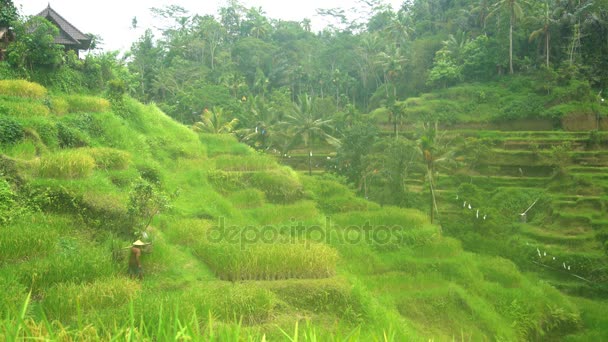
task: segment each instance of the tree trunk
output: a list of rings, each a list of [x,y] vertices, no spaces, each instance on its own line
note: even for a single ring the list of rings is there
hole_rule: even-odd
[[[509,62],[510,74],[514,74],[513,65],[513,31],[514,11],[512,7],[511,9],[510,25],[509,38]]]
[[[551,32],[547,31],[546,36],[546,47],[545,45],[546,51],[546,65],[548,69],[549,67],[549,53],[550,55],[549,49],[550,33]]]

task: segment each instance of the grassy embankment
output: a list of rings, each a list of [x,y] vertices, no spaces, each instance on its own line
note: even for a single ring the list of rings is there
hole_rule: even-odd
[[[315,339],[442,340],[514,340],[547,339],[581,331],[581,314],[575,303],[539,278],[523,275],[512,262],[498,257],[465,252],[459,241],[445,236],[417,210],[384,207],[356,198],[350,190],[328,177],[305,177],[224,135],[198,135],[168,118],[156,108],[127,99],[121,115],[114,114],[107,100],[91,97],[48,93],[44,88],[27,82],[1,81],[0,86],[1,171],[0,186],[0,287],[0,336],[8,340],[45,337],[53,339],[178,338],[236,340]],[[126,249],[132,240],[130,202],[136,182],[152,183],[158,193],[179,193],[168,209],[156,216],[149,233],[153,241],[153,252],[144,256],[145,281],[134,281],[125,276]],[[588,301],[582,318],[603,325],[596,302]],[[583,331],[593,338],[595,330]]]

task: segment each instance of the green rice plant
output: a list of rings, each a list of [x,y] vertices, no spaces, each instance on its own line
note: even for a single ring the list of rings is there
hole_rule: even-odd
[[[268,200],[273,203],[291,203],[300,199],[304,196],[303,187],[294,171],[286,168],[280,168],[280,169],[268,171],[245,174],[247,184],[264,192]]]
[[[217,169],[228,171],[240,171],[244,172],[255,171],[263,171],[277,169],[277,163],[269,156],[261,153],[257,153],[245,156],[231,155],[220,155],[213,158]]]
[[[30,82],[23,80],[0,80],[0,94],[5,95],[11,96],[31,98],[40,99],[46,96],[47,92],[46,88],[36,83]]]
[[[68,150],[44,156],[40,159],[38,169],[38,174],[40,177],[64,179],[76,179],[90,176],[95,168],[95,161],[85,150]]]
[[[2,227],[2,234],[0,234],[0,264],[21,261],[43,256],[53,251],[58,237],[58,232],[54,229],[50,229],[47,227],[61,227],[67,224],[66,220],[50,216],[46,216],[41,214],[33,214],[20,217],[7,224]],[[41,226],[48,228],[44,229],[40,229]],[[11,209],[15,210],[14,205]]]
[[[5,149],[4,153],[8,156],[24,160],[29,160],[33,159],[37,156],[40,151],[37,143],[33,141],[28,139],[9,147]]]
[[[262,225],[273,225],[291,222],[291,223],[316,221],[320,217],[314,201],[300,201],[291,204],[283,205],[275,205],[269,204],[256,208],[245,211],[248,216],[252,218],[258,223]]]
[[[304,242],[306,243],[257,243],[244,245],[225,243],[215,243],[203,244],[199,247],[195,248],[195,252],[200,256],[202,260],[210,266],[220,278],[233,281],[244,280],[267,280],[297,278],[322,278],[329,277],[335,274],[338,257],[336,251],[324,244],[318,243]]]
[[[95,148],[87,148],[83,150],[90,155],[95,161],[96,166],[98,169],[111,170],[123,170],[129,167],[131,161],[131,157],[130,153],[120,150],[112,148],[102,147]]]
[[[328,313],[345,319],[354,323],[360,323],[369,318],[366,305],[353,289],[353,286],[345,279],[338,277],[324,279],[307,279],[303,280],[297,279],[280,280],[271,282],[264,284],[266,288],[273,292],[280,299],[292,306],[297,310],[306,310],[315,313]]]
[[[424,213],[414,209],[408,209],[393,207],[385,207],[381,210],[365,212],[350,212],[352,213],[339,214],[332,216],[332,222],[341,227],[358,226],[368,223],[372,226],[399,227],[409,230],[419,229],[428,224],[428,219]]]
[[[60,116],[63,115],[68,114],[70,111],[70,105],[66,99],[62,97],[51,97],[49,100],[49,106],[51,110],[52,113]]]
[[[226,194],[243,188],[246,186],[242,172],[231,172],[220,170],[211,170],[207,172],[207,179],[211,185],[215,188],[215,190],[222,194]]]
[[[245,144],[238,143],[236,137],[226,134],[215,134],[199,133],[200,141],[206,146],[208,155],[212,157],[223,154],[244,156],[252,154],[255,151]]]
[[[73,239],[65,238],[58,240],[55,247],[57,252],[42,259],[33,259],[18,266],[18,271],[21,276],[20,282],[32,289],[33,293],[39,294],[57,283],[70,282],[77,284],[88,282],[112,275],[115,271],[111,256],[105,249],[91,246],[85,243],[79,242]]]
[[[248,284],[232,284],[228,285],[213,287],[208,295],[210,299],[211,311],[224,320],[231,321],[242,319],[246,324],[259,323],[264,322],[271,318],[277,302],[276,297],[271,291],[260,286]]]
[[[6,269],[2,269],[0,272],[0,284],[3,290],[0,293],[0,311],[1,309],[0,321],[5,314],[16,314],[22,306],[22,305],[25,300],[28,293],[26,286],[19,282],[18,275]],[[0,332],[0,336],[2,336],[1,331]]]
[[[92,282],[79,284],[70,282],[59,283],[45,290],[45,295],[40,304],[41,308],[45,313],[47,318],[53,320],[59,320],[66,324],[76,323],[79,315],[90,316],[94,316],[95,312],[118,308],[131,302],[141,292],[141,284],[137,281],[121,277],[112,277],[104,279],[97,279]]]
[[[263,206],[265,202],[265,194],[261,190],[255,189],[243,189],[245,190],[238,191],[228,195],[229,200],[231,201],[236,208],[245,209],[257,208]]]
[[[90,96],[78,95],[69,95],[62,98],[68,103],[69,113],[95,113],[106,112],[110,110],[110,104],[108,100],[102,98]]]
[[[3,101],[0,105],[0,114],[13,117],[20,118],[41,117],[45,117],[49,116],[50,112],[47,106],[39,102],[34,101],[27,99],[19,99],[17,100],[7,101]]]

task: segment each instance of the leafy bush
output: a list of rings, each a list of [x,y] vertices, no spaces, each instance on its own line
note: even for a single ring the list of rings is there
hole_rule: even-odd
[[[502,120],[511,120],[515,119],[528,118],[540,115],[544,110],[544,104],[541,98],[537,96],[533,95],[529,95],[524,98],[520,98],[510,99],[505,106],[503,106],[499,114],[495,119]]]
[[[59,146],[63,148],[85,147],[89,145],[88,137],[79,130],[73,128],[64,123],[60,122],[55,126],[57,127]]]
[[[40,99],[46,96],[47,92],[46,88],[36,83],[30,82],[23,80],[0,80],[0,94],[12,96],[21,97]]]
[[[44,145],[51,148],[59,146],[59,133],[56,124],[48,118],[40,117],[31,117],[29,118],[21,119],[23,126],[33,129],[37,134]]]
[[[0,116],[0,144],[13,144],[21,140],[24,136],[24,131],[22,125],[17,121],[9,117]]]
[[[37,173],[42,177],[68,179],[82,178],[90,175],[95,167],[95,160],[89,154],[82,150],[69,150],[41,157]]]

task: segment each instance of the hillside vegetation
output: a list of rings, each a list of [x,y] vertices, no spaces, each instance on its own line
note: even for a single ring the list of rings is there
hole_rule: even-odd
[[[592,325],[583,330],[583,319],[602,325],[598,308],[582,314],[572,301],[536,276],[522,274],[516,265],[504,258],[465,252],[458,240],[447,237],[421,211],[383,206],[354,197],[353,192],[329,176],[305,177],[236,141],[230,135],[197,133],[162,114],[154,105],[143,105],[128,98],[112,105],[100,98],[48,93],[36,84],[6,80],[0,101],[1,159],[0,197],[0,281],[2,285],[0,335],[11,341],[31,337],[88,339],[141,338],[243,339],[322,338],[404,340],[452,339],[475,340],[545,340],[569,334],[594,334]],[[144,231],[152,241],[152,250],[143,256],[145,279],[139,282],[126,277],[126,247]],[[152,216],[151,227],[141,223]]]

